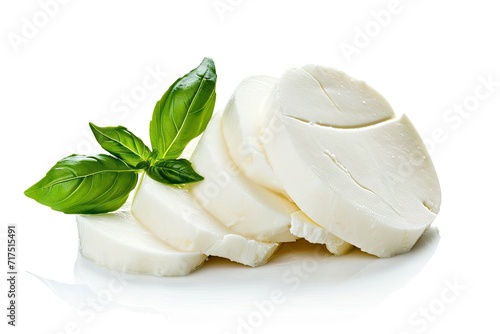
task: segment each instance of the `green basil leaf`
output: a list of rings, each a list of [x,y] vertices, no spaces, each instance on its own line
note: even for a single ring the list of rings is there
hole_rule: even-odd
[[[150,177],[159,182],[167,184],[182,184],[196,182],[203,180],[203,177],[194,171],[191,162],[185,159],[163,159],[157,161],[145,171]]]
[[[104,149],[125,162],[131,167],[144,168],[148,166],[148,159],[152,151],[145,145],[143,141],[123,126],[111,127],[101,127],[97,126],[92,123],[89,123],[91,129],[96,139],[102,147]]]
[[[44,178],[25,191],[25,195],[44,205],[48,206],[57,211],[74,214],[89,214],[104,213],[116,210],[123,205],[131,191],[135,188],[138,176],[136,170],[132,169],[122,161],[112,156],[100,154],[96,156],[71,155],[59,161],[49,170]]]
[[[209,58],[205,58],[199,66],[184,76],[174,82],[155,106],[152,119],[150,123],[150,136],[152,148],[157,150],[159,159],[175,159],[179,157],[187,144],[199,135],[204,131],[213,113],[216,96],[215,89],[217,76],[213,60]]]

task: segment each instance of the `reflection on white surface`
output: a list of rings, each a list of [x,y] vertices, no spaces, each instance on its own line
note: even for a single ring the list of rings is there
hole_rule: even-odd
[[[97,265],[85,258],[78,256],[74,269],[75,283],[62,283],[35,275],[59,297],[80,310],[90,309],[101,310],[117,307],[140,312],[158,312],[169,316],[182,315],[186,313],[202,313],[244,315],[269,301],[274,303],[273,309],[280,312],[307,307],[308,311],[354,312],[359,313],[373,308],[394,292],[403,287],[422,269],[434,253],[439,242],[439,234],[437,228],[430,228],[423,235],[411,252],[388,259],[379,259],[356,250],[345,256],[335,258],[321,246],[309,244],[303,241],[283,245],[269,264],[254,269],[218,258],[212,258],[202,267],[188,276],[178,277],[157,277],[134,274],[122,274]],[[89,299],[95,304],[90,306]]]

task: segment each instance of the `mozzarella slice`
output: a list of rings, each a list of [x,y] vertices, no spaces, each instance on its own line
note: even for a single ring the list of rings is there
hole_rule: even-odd
[[[291,215],[291,233],[298,237],[303,238],[311,243],[320,244],[325,244],[328,250],[335,255],[342,255],[346,254],[352,250],[353,246],[332,234],[322,227],[315,223],[301,211],[297,211]]]
[[[222,117],[222,130],[229,154],[236,164],[250,180],[258,184],[277,192],[284,192],[283,188],[279,182],[266,157],[264,149],[261,142],[265,138],[260,138],[260,128],[262,113],[262,108],[276,80],[275,78],[264,76],[253,76],[244,80],[238,85],[225,108]]]
[[[190,190],[201,205],[205,209],[216,217],[225,225],[234,232],[255,240],[266,242],[282,242],[293,241],[297,238],[290,233],[290,213],[296,211],[297,207],[287,199],[253,182],[244,175],[228,154],[221,130],[221,119],[220,114],[215,114],[209,123],[191,158],[195,170],[205,178],[203,181],[190,185]]]
[[[115,270],[126,272],[148,274],[160,276],[169,276],[186,275],[201,266],[206,259],[206,255],[198,252],[183,252],[175,249],[161,241],[137,222],[128,211],[120,211],[113,213],[94,215],[77,215],[77,222],[81,254],[99,264]]]
[[[440,200],[440,187],[432,162],[420,137],[407,117],[393,118],[392,111],[386,102],[368,86],[335,70],[316,67],[305,68],[309,71],[302,69],[292,69],[277,81],[267,105],[267,122],[273,122],[272,139],[265,148],[270,163],[288,194],[306,215],[333,234],[369,253],[382,257],[387,257],[409,251],[426,228],[431,224],[439,210]]]
[[[144,175],[132,203],[132,212],[136,219],[154,233],[158,238],[176,248],[185,251],[197,251],[202,253],[226,258],[250,266],[258,266],[266,263],[278,248],[278,244],[260,242],[246,238],[231,231],[198,205],[196,201],[185,187],[178,187],[161,184]]]

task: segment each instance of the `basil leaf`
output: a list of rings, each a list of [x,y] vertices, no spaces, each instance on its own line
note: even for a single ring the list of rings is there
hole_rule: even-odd
[[[150,136],[152,148],[157,150],[159,159],[175,159],[179,157],[187,144],[204,131],[213,113],[216,96],[215,89],[217,76],[213,60],[209,58],[205,58],[199,66],[173,83],[160,100],[156,103],[150,125]]]
[[[203,180],[204,178],[200,175],[195,172],[192,166],[191,162],[185,159],[163,159],[157,161],[145,171],[150,177],[159,182],[167,184],[180,184],[196,182]]]
[[[96,139],[102,147],[104,149],[125,162],[131,167],[144,168],[150,164],[147,162],[150,155],[151,151],[144,143],[143,141],[123,126],[111,127],[101,127],[97,126],[92,123],[89,123],[91,129]]]
[[[108,155],[101,155],[94,156],[71,155],[57,162],[40,181],[25,191],[25,195],[44,205],[48,206],[57,211],[74,214],[92,214],[109,212],[116,210],[122,206],[137,183],[137,172],[118,159]]]

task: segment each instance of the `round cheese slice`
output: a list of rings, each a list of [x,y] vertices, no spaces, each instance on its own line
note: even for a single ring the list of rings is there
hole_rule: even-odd
[[[235,262],[254,267],[267,263],[278,247],[278,243],[266,243],[253,240],[240,235],[233,232],[200,206],[185,186],[173,186],[160,183],[144,175],[132,202],[132,212],[135,218],[161,240],[180,250],[200,252],[209,255],[223,257]]]
[[[290,233],[290,214],[298,209],[290,200],[254,182],[245,176],[228,154],[221,128],[221,116],[218,112],[211,119],[191,158],[195,170],[205,178],[202,182],[195,183],[189,186],[190,190],[201,206],[217,218],[228,228],[237,233],[249,238],[264,242],[282,242],[293,241],[297,238]]]
[[[159,276],[173,276],[186,275],[201,266],[208,257],[200,252],[186,252],[178,250],[161,241],[136,221],[128,211],[119,211],[112,213],[93,215],[78,215],[76,219],[78,228],[80,249],[81,254],[96,263],[122,272],[148,274]]]
[[[293,69],[286,72],[276,83],[265,108],[266,118],[264,129],[271,139],[264,145],[269,162],[289,196],[307,216],[333,234],[371,254],[381,257],[387,257],[409,251],[424,231],[432,222],[438,213],[441,199],[439,182],[433,165],[425,146],[416,130],[406,116],[395,118],[392,110],[385,100],[365,83],[351,78],[337,70],[313,66],[300,69]]]
[[[245,175],[254,182],[276,192],[283,193],[284,189],[279,182],[267,159],[263,146],[259,137],[263,106],[267,99],[276,79],[268,76],[254,76],[245,79],[238,85],[223,111],[222,120],[222,130],[229,154],[234,161]]]

